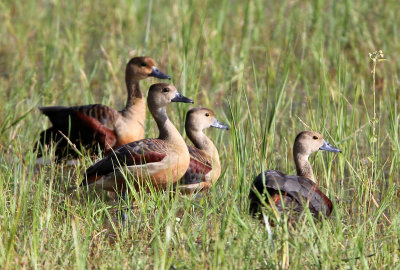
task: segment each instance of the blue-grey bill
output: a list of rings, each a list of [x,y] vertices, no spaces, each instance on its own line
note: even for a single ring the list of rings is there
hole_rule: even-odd
[[[166,79],[170,80],[172,78],[169,75],[164,73],[160,71],[157,67],[153,66],[152,69],[152,71],[149,75],[149,76],[154,77],[161,79]]]
[[[341,150],[340,149],[333,146],[324,140],[323,143],[323,145],[318,149],[331,152],[339,152],[340,154]]]
[[[229,127],[226,125],[222,123],[215,118],[214,122],[211,124],[211,128],[212,127],[223,129],[229,130]]]
[[[170,101],[175,102],[190,103],[194,103],[194,101],[193,100],[186,97],[182,95],[182,94],[177,91],[176,92],[175,97]]]

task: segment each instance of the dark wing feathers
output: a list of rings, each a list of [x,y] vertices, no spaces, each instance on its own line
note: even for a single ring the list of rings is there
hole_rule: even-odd
[[[311,212],[314,216],[318,216],[320,213],[329,216],[332,209],[332,202],[320,191],[315,183],[305,177],[286,175],[278,171],[265,171],[265,172],[257,176],[254,182],[254,188],[262,195],[265,189],[271,196],[280,192],[282,196],[288,199],[290,197],[292,201],[294,200],[297,205],[296,211],[300,211],[303,209],[303,205],[308,202],[308,206]],[[249,197],[251,201],[251,211],[256,212],[260,203],[257,194],[252,190],[250,193]],[[292,206],[294,202],[291,202]]]
[[[203,151],[193,146],[188,146],[189,153],[192,159],[193,159],[201,163],[210,168],[211,168],[212,164],[211,158]]]
[[[88,129],[92,130],[93,134],[93,139],[102,145],[105,149],[105,150],[109,150],[114,146],[116,145],[117,141],[117,137],[114,131],[101,124],[97,119],[86,115],[80,112],[75,113],[79,119],[84,123],[86,123],[87,129]]]
[[[156,162],[160,161],[167,156],[167,146],[163,140],[155,139],[142,139],[144,140],[137,141],[124,145],[119,148],[114,152],[94,164],[87,169],[85,173],[87,179],[92,178],[95,176],[99,176],[108,174],[114,172],[114,168],[118,167],[127,166],[138,165],[148,163]],[[82,186],[86,185],[86,181],[83,181],[81,185]]]
[[[315,191],[322,199],[324,203],[325,204],[322,204],[324,207],[326,215],[329,216],[331,214],[333,207],[332,201],[324,194],[323,194],[321,190],[317,189]]]
[[[114,123],[116,119],[117,111],[107,106],[99,104],[95,104],[93,105],[89,105],[77,107],[76,110],[77,111],[83,114],[93,118],[97,120],[103,125],[109,128],[113,128]]]
[[[190,157],[190,161],[188,169],[184,176],[181,180],[180,184],[185,185],[193,184],[203,182],[205,181],[205,175],[209,173],[212,169],[212,161],[210,157],[203,151],[197,148],[192,146],[188,146]]]
[[[57,106],[43,107],[39,107],[42,113],[46,115],[50,120],[55,127],[59,128],[63,128],[67,125],[69,121],[68,117],[73,118],[70,120],[76,120],[76,113],[80,113],[85,115],[85,116],[93,118],[100,122],[103,125],[111,129],[115,120],[115,116],[118,112],[112,109],[107,106],[99,104],[93,104],[91,105],[79,106],[69,107]]]
[[[117,140],[114,130],[114,125],[118,112],[106,106],[99,104],[94,104],[92,105],[69,107],[58,106],[46,107],[39,107],[42,113],[48,117],[52,123],[53,127],[51,129],[53,135],[49,135],[49,130],[42,132],[41,136],[40,143],[45,145],[57,141],[62,141],[58,145],[58,151],[61,156],[68,151],[61,148],[67,148],[68,144],[65,140],[59,133],[61,132],[65,135],[68,136],[72,143],[86,147],[90,147],[99,142],[107,151],[116,144]]]

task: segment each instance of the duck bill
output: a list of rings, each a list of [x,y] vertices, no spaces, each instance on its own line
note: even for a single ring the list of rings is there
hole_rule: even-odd
[[[211,127],[213,127],[221,129],[229,130],[229,127],[226,125],[222,123],[216,119],[215,119],[213,123],[212,122]]]
[[[166,79],[170,80],[171,78],[170,76],[160,71],[157,67],[153,66],[152,68],[152,72],[147,76],[154,77],[161,79]]]
[[[321,150],[332,152],[337,152],[341,153],[341,150],[340,149],[333,146],[324,140],[323,143],[323,145],[318,149]]]
[[[188,98],[184,96],[180,93],[177,90],[175,96],[171,101],[171,102],[175,102],[190,103],[194,103],[194,101],[193,100]]]

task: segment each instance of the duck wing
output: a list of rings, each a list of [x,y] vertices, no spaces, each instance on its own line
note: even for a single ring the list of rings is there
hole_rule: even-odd
[[[70,107],[55,106],[49,107],[39,107],[42,113],[49,118],[53,125],[52,129],[53,135],[47,135],[48,131],[42,132],[41,137],[41,142],[47,144],[61,138],[61,136],[58,131],[60,131],[70,139],[74,144],[81,144],[85,146],[91,146],[94,144],[99,143],[107,150],[111,149],[116,144],[117,140],[114,130],[114,125],[115,121],[118,116],[118,112],[106,106],[99,104],[95,104],[91,105]]]
[[[298,176],[285,175],[284,173],[277,171],[269,170],[257,176],[254,182],[254,187],[258,192],[266,197],[264,191],[265,190],[269,193],[273,201],[277,206],[279,205],[278,210],[283,211],[281,199],[284,199],[295,211],[300,212],[303,210],[303,206],[307,203],[310,210],[314,216],[318,217],[319,213],[329,216],[332,210],[332,202],[322,192],[314,182],[307,178]],[[250,193],[249,197],[251,201],[251,208],[257,208],[259,204],[259,198],[253,190]],[[254,212],[255,209],[250,210]]]
[[[211,157],[201,150],[197,148],[192,146],[188,146],[190,157],[190,161],[188,169],[184,176],[181,180],[180,184],[185,185],[193,184],[202,182],[206,181],[205,177],[212,169],[212,162]]]
[[[91,184],[104,175],[114,172],[116,168],[119,168],[127,166],[139,165],[162,161],[167,155],[168,149],[164,141],[159,139],[142,139],[144,140],[137,141],[121,146],[114,152],[91,166],[86,170],[85,175],[87,180],[82,182],[80,186],[85,186]]]

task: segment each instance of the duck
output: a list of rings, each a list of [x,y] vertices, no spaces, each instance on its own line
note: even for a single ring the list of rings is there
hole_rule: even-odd
[[[190,159],[189,151],[184,140],[179,132],[174,125],[169,119],[166,113],[166,106],[173,102],[193,103],[193,100],[184,96],[172,85],[164,83],[158,83],[151,86],[148,93],[147,101],[148,107],[157,125],[159,132],[158,138],[149,138],[136,141],[123,145],[117,149],[111,154],[105,157],[88,168],[85,173],[85,179],[80,185],[80,187],[93,187],[98,190],[99,189],[120,193],[124,199],[129,186],[136,188],[142,185],[147,189],[147,181],[150,181],[153,187],[157,189],[166,189],[169,185],[174,183],[184,175],[189,165]],[[127,172],[133,175],[135,181],[128,184],[124,176]]]
[[[144,129],[146,113],[146,107],[145,100],[140,89],[139,81],[150,77],[154,77],[160,79],[171,79],[171,77],[158,69],[154,60],[149,57],[134,57],[126,64],[125,79],[127,90],[127,99],[125,107],[120,111],[101,104],[96,104],[68,107],[61,106],[39,107],[40,112],[48,117],[53,126],[41,132],[39,141],[35,147],[40,149],[38,156],[42,155],[43,147],[36,147],[40,145],[44,147],[57,142],[55,153],[57,159],[63,158],[71,156],[76,157],[77,153],[68,150],[70,143],[74,144],[78,147],[82,145],[86,149],[92,149],[97,150],[98,144],[106,155],[118,147],[133,141],[136,141],[144,138]]]
[[[261,173],[256,177],[249,195],[250,205],[250,212],[254,215],[260,212],[261,207],[263,204],[262,200],[268,204],[275,205],[277,211],[282,212],[288,210],[292,210],[288,212],[295,220],[302,211],[303,213],[304,207],[308,207],[312,215],[316,218],[323,216],[329,217],[332,211],[332,201],[319,189],[314,177],[313,171],[308,159],[310,155],[320,150],[331,152],[341,153],[340,149],[328,143],[321,134],[313,131],[303,131],[296,136],[293,148],[293,154],[296,167],[297,175],[288,175],[280,171],[274,170],[268,170]]]
[[[188,193],[192,194],[195,191],[208,191],[218,179],[221,173],[221,166],[218,151],[214,144],[203,132],[204,129],[211,127],[227,130],[230,128],[216,119],[214,111],[206,108],[192,108],[187,112],[185,124],[185,130],[187,136],[193,144],[193,146],[187,145],[190,156],[190,164],[184,176],[179,182],[179,189],[184,193]]]

